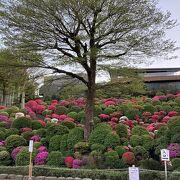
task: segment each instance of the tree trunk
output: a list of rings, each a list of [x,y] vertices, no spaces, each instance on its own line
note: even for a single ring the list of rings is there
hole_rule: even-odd
[[[24,109],[25,107],[25,90],[23,90],[21,96],[21,109]]]

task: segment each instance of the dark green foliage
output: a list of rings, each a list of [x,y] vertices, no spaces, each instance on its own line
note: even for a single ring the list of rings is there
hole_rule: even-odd
[[[168,128],[167,125],[163,125],[163,126],[159,128],[156,134],[157,137],[165,136],[167,133]]]
[[[124,137],[127,138],[128,134],[127,126],[123,124],[119,124],[117,125],[116,125],[115,129],[117,134],[118,134],[120,138]]]
[[[89,152],[90,150],[89,143],[85,142],[78,142],[78,143],[74,145],[74,150],[82,154],[85,154]]]
[[[108,107],[104,109],[104,114],[110,115],[110,114],[114,112],[114,109],[109,107]]]
[[[6,151],[6,147],[2,146],[0,146],[0,153],[2,151]]]
[[[68,140],[68,134],[64,134],[61,139],[60,148],[61,153],[62,151],[63,156],[70,155],[68,149],[67,138]]]
[[[153,159],[147,159],[140,161],[140,167],[142,167],[144,169],[159,170],[163,170],[164,168],[161,163]]]
[[[12,135],[8,137],[7,137],[5,141],[7,150],[10,152],[16,147],[20,146],[24,146],[28,144],[27,143],[26,140],[22,137],[18,135]]]
[[[118,153],[119,157],[123,157],[122,156],[126,151],[123,146],[116,146],[115,149],[116,152]]]
[[[95,116],[99,116],[98,115],[103,113],[102,107],[99,105],[95,105],[94,108],[94,112]]]
[[[3,110],[6,112],[10,115],[13,113],[15,113],[19,112],[19,108],[15,106],[11,106],[10,108]]]
[[[68,110],[69,109],[64,106],[56,106],[55,114],[59,114],[59,115],[63,114],[67,114]]]
[[[11,135],[18,135],[19,134],[19,130],[16,128],[9,128],[11,129],[7,129],[6,132],[6,137],[7,137]]]
[[[147,150],[142,146],[137,146],[133,148],[133,152],[137,160],[146,159],[148,156],[149,155]]]
[[[34,148],[37,149],[43,144],[40,142],[34,142],[33,145]]]
[[[100,144],[92,144],[91,146],[91,150],[94,151],[96,151],[102,153],[105,151],[106,147],[104,145]]]
[[[149,112],[153,114],[153,113],[157,111],[156,107],[151,104],[148,103],[144,105],[142,110],[144,111],[142,112]]]
[[[105,158],[105,163],[108,168],[116,168],[114,169],[123,168],[121,167],[120,166],[120,160],[117,152],[115,151],[109,151],[111,152],[107,152],[104,154]]]
[[[47,109],[43,111],[42,114],[43,116],[50,115],[52,114],[52,110],[49,110]]]
[[[6,136],[5,137],[5,132],[1,131],[0,132],[0,140],[4,140]]]
[[[47,129],[46,136],[49,140],[52,136],[56,135],[60,135],[67,134],[69,132],[68,128],[59,124],[53,124],[55,123],[51,124]]]
[[[72,129],[76,127],[76,124],[71,121],[64,121],[60,123],[62,124],[60,125],[67,127],[68,129]]]
[[[173,169],[179,169],[180,167],[180,158],[174,158],[173,160],[172,158],[172,163]]]
[[[5,128],[6,126],[6,124],[2,122],[0,122],[0,127],[1,127]]]
[[[78,113],[76,112],[69,112],[67,115],[75,120],[79,120],[76,118],[78,117]]]
[[[152,148],[154,144],[153,141],[154,143],[153,139],[154,140],[151,136],[147,135],[143,135],[142,138],[142,146],[147,150],[153,149]]]
[[[78,143],[79,142],[83,141],[84,139],[84,132],[83,128],[77,127],[73,129],[69,132],[67,141],[68,147],[69,151],[70,150],[74,149],[74,145]]]
[[[96,117],[94,117],[93,120],[94,126],[97,126],[98,123],[102,123],[101,122],[100,118]]]
[[[61,140],[62,135],[56,135],[52,137],[51,138],[49,142],[49,151],[56,151],[60,150],[60,146]]]
[[[12,124],[12,128],[17,128],[19,130],[22,128],[28,127],[29,128],[33,127],[32,126],[32,120],[29,118],[24,117],[20,117],[20,118],[15,119]]]
[[[128,119],[134,120],[135,116],[139,114],[139,113],[138,109],[132,108],[133,107],[129,107],[124,111],[124,115],[128,117]]]
[[[24,148],[22,151],[17,154],[15,162],[16,166],[25,166],[29,165],[29,159],[30,155],[28,149],[29,148]],[[37,153],[37,150],[33,149],[32,158],[32,162],[35,157]]]
[[[45,137],[46,135],[47,130],[45,128],[41,128],[37,130],[34,130],[33,133],[35,135],[39,135],[41,137]]]
[[[85,111],[84,110],[79,112],[78,111],[77,117],[77,121],[83,124],[85,117]]]
[[[51,166],[60,167],[63,165],[64,165],[64,159],[62,153],[58,151],[53,151],[49,153],[47,160],[47,165]]]
[[[35,120],[33,120],[32,123],[32,129],[35,130],[39,129],[43,127],[41,123],[39,121]]]
[[[6,166],[10,164],[11,163],[10,156],[9,152],[4,150],[5,151],[0,151],[0,166]]]
[[[83,109],[77,106],[70,106],[72,107],[68,108],[68,112],[74,112],[78,113]]]
[[[21,134],[22,137],[28,141],[29,141],[32,136],[33,136],[33,132],[25,132]]]
[[[0,132],[2,132],[6,133],[6,131],[7,129],[3,127],[0,127]]]
[[[141,136],[142,135],[146,135],[147,134],[148,136],[149,133],[146,129],[140,126],[135,126],[132,130],[132,135],[137,135]]]
[[[51,139],[45,138],[41,138],[41,141],[39,141],[43,144],[41,145],[45,145],[47,148],[49,145],[49,140]]]
[[[171,141],[171,143],[180,143],[180,130],[179,128],[179,133],[176,134],[172,136]]]
[[[111,132],[111,127],[108,125],[104,123],[98,123],[96,127],[91,133],[89,139],[89,141],[90,145],[95,144],[104,144],[105,139],[107,135],[107,134]]]
[[[104,142],[104,144],[106,148],[110,148],[114,149],[116,146],[120,145],[120,138],[118,134],[112,132],[108,133],[108,134],[105,139]]]
[[[163,105],[161,110],[164,110],[162,111],[168,112],[173,111],[173,107],[172,107],[169,105]]]
[[[132,135],[130,138],[130,143],[133,147],[137,146],[142,145],[142,137],[137,135]]]

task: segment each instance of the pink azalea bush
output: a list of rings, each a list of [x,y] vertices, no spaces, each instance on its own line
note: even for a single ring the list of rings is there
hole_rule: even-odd
[[[34,160],[34,164],[37,165],[42,165],[46,164],[46,161],[48,157],[48,152],[46,151],[42,151],[44,152],[39,152],[36,156]]]

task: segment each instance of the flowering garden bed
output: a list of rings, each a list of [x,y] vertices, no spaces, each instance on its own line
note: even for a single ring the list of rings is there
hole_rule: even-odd
[[[85,111],[84,110],[86,102],[85,99],[63,100],[59,101],[53,100],[48,104],[39,99],[27,102],[24,110],[14,107],[0,107],[0,165],[9,166],[24,166],[28,165],[29,158],[29,154],[27,146],[30,139],[34,141],[33,161],[34,165],[39,166],[45,165],[57,167],[66,167],[76,169],[117,169],[126,168],[134,164],[142,168],[159,170],[163,170],[163,164],[160,160],[160,149],[167,148],[170,150],[171,161],[168,166],[169,170],[180,170],[180,94],[175,95],[169,94],[165,96],[155,96],[153,99],[145,97],[130,99],[118,99],[112,98],[100,100],[97,99],[95,103],[94,128],[89,138],[88,142],[85,142],[83,137],[84,131],[83,127]],[[23,112],[25,116],[14,119],[17,112]]]

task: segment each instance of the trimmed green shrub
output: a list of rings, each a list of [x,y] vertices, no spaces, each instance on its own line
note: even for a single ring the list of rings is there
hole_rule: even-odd
[[[1,131],[0,132],[0,140],[4,140],[6,136],[5,137],[5,132]]]
[[[29,153],[28,148],[25,148],[17,154],[15,162],[16,166],[25,166],[29,165],[29,155],[30,157]],[[37,150],[33,149],[32,157],[32,161],[33,161],[37,153]]]
[[[94,115],[97,116],[98,116],[98,115],[103,113],[102,107],[98,105],[95,105],[94,108]]]
[[[141,161],[140,162],[140,167],[144,169],[157,170],[163,170],[163,166],[160,162],[153,159],[146,159]]]
[[[61,115],[62,114],[67,114],[68,110],[69,109],[64,106],[56,106],[55,114]]]
[[[22,137],[28,141],[30,140],[33,135],[33,132],[25,132],[21,134]]]
[[[66,127],[59,124],[52,124],[47,128],[46,137],[50,140],[51,137],[55,135],[60,135],[67,134],[69,131],[70,130]]]
[[[37,130],[33,130],[33,134],[35,135],[39,135],[41,137],[46,137],[46,135],[47,129],[43,128],[41,128]]]
[[[77,127],[73,129],[69,132],[67,141],[68,147],[69,150],[74,149],[74,145],[78,143],[79,142],[83,141],[84,139],[84,132],[83,128],[79,127]]]
[[[11,106],[10,108],[3,110],[6,112],[10,115],[10,114],[19,112],[19,108],[15,106]]]
[[[116,146],[120,145],[120,139],[119,135],[113,132],[109,132],[111,133],[107,133],[109,134],[105,137],[104,144],[106,148],[113,148],[113,150]]]
[[[66,126],[68,129],[72,129],[76,127],[76,124],[71,121],[64,121],[60,123],[62,126]]]
[[[56,135],[52,137],[49,142],[49,151],[56,151],[60,150],[60,146],[62,135]]]
[[[24,117],[20,117],[16,119],[12,122],[12,128],[17,128],[19,130],[22,128],[28,127],[31,128],[32,126],[32,120],[30,118]]]
[[[47,160],[47,165],[51,166],[60,167],[63,165],[64,165],[64,159],[62,153],[58,151],[53,151],[49,153]]]
[[[61,139],[60,146],[60,151],[62,152],[63,156],[71,155],[72,153],[71,154],[68,150],[67,138],[68,140],[68,134],[64,134]]]
[[[83,109],[78,106],[70,106],[72,107],[68,108],[68,112],[74,112],[78,113]]]
[[[175,158],[173,159],[172,160],[172,164],[174,170],[175,168],[175,170],[180,168],[180,158]]]
[[[168,112],[173,111],[173,107],[172,107],[169,105],[163,105],[161,110],[164,110],[162,111]]]
[[[90,149],[89,144],[90,143],[84,142],[78,142],[78,143],[74,145],[74,147],[75,151],[80,152],[78,153],[84,154],[88,153]]]
[[[78,114],[77,112],[69,112],[67,115],[75,120],[77,120]]]
[[[148,103],[144,105],[142,111],[143,112],[149,112],[153,114],[153,113],[157,111],[156,107],[151,104]]]
[[[123,146],[116,146],[115,149],[116,152],[118,153],[119,157],[123,157],[122,156],[126,151]]]
[[[94,117],[93,120],[94,126],[97,126],[98,123],[102,123],[101,122],[100,118],[96,117]]]
[[[34,148],[37,149],[41,146],[42,146],[42,143],[40,142],[34,142],[33,145]]]
[[[134,119],[136,115],[140,114],[139,110],[134,108],[129,108],[129,107],[124,111],[124,115],[127,117],[129,117],[127,118],[133,120]]]
[[[52,114],[52,110],[49,110],[47,109],[43,111],[42,114],[43,116],[50,115]]]
[[[11,135],[18,135],[19,134],[19,130],[16,128],[9,128],[11,129],[7,129],[6,132],[6,137],[7,137]]]
[[[95,144],[104,144],[105,139],[108,133],[110,133],[112,131],[110,126],[104,123],[100,123],[98,124],[97,124],[96,128],[92,131],[90,135],[89,140],[90,145]]]
[[[141,136],[142,135],[146,135],[147,134],[148,136],[149,133],[146,129],[140,126],[135,126],[132,130],[132,135],[137,135]]]
[[[147,150],[142,146],[137,146],[133,148],[133,151],[136,158],[138,160],[146,159],[148,156],[149,155]]]
[[[2,151],[6,151],[6,147],[2,146],[0,146],[0,153]]]
[[[105,158],[105,163],[108,168],[114,168],[118,169],[119,168],[123,168],[119,166],[121,165],[120,160],[118,154],[116,151],[109,151],[111,152],[107,152],[104,154]]]
[[[91,146],[91,150],[94,151],[96,151],[102,153],[105,151],[106,147],[104,145],[100,144],[92,144]]]
[[[11,163],[10,156],[9,152],[7,151],[0,151],[0,165],[2,166],[6,166],[10,164]]]
[[[147,135],[143,135],[142,138],[142,146],[147,150],[153,149],[152,148],[154,144],[154,140],[151,136]]]
[[[12,135],[8,137],[7,137],[5,141],[7,150],[10,152],[13,150],[11,149],[15,149],[14,148],[19,146],[23,146],[27,145],[27,144],[26,140],[22,137],[18,135]]]
[[[32,129],[35,130],[39,129],[43,127],[41,123],[39,121],[35,120],[33,120],[32,123]]]
[[[128,134],[128,130],[126,125],[122,124],[117,124],[119,125],[116,125],[115,129],[117,134],[118,134],[120,138],[124,137],[127,138]]]
[[[77,121],[83,124],[85,117],[85,111],[84,110],[79,112],[78,111],[77,117]]]
[[[110,115],[110,114],[114,112],[114,109],[109,107],[108,107],[104,109],[104,114]]]
[[[165,136],[167,133],[168,128],[167,125],[163,125],[163,126],[159,128],[156,134],[157,137]]]
[[[180,143],[180,132],[179,130],[179,133],[176,134],[172,136],[171,141],[171,143]],[[180,129],[180,127],[178,128]]]
[[[132,135],[130,138],[130,143],[133,147],[137,146],[142,145],[142,137],[137,135]]]

